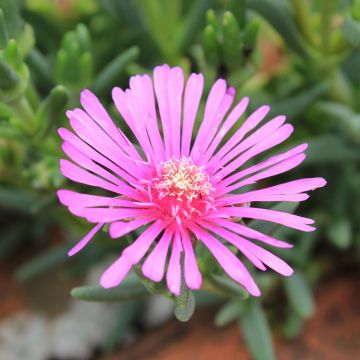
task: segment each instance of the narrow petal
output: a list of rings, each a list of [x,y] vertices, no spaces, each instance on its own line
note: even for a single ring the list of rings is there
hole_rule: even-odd
[[[202,277],[200,272],[198,266],[194,250],[188,233],[185,230],[182,235],[182,242],[184,250],[185,255],[184,260],[184,264],[185,280],[186,284],[190,289],[197,290],[201,288],[202,281]]]
[[[58,131],[60,136],[65,142],[70,144],[83,154],[87,156],[92,160],[112,171],[115,174],[121,177],[130,183],[136,181],[136,177],[134,176],[134,172],[130,173],[120,167],[112,161],[101,154],[77,136],[70,131],[64,128],[60,128]]]
[[[166,65],[154,67],[154,88],[159,109],[162,126],[164,141],[166,155],[167,159],[171,154],[171,144],[170,121],[170,114],[168,94],[168,77],[170,70],[170,66]]]
[[[213,138],[211,143],[205,154],[203,163],[206,163],[213,154],[226,134],[227,134],[236,122],[241,118],[245,111],[249,103],[249,97],[244,97],[235,107],[231,112],[222,125],[214,138]]]
[[[102,179],[81,168],[67,160],[61,159],[60,162],[60,169],[63,175],[69,179],[76,182],[83,184],[102,188],[118,194],[122,195],[126,193],[126,189]]]
[[[170,70],[168,76],[168,94],[169,108],[170,124],[171,146],[171,154],[179,159],[180,156],[180,141],[182,100],[182,96],[184,85],[184,75],[182,69],[179,67],[175,67]]]
[[[254,239],[275,247],[282,248],[292,248],[293,245],[277,239],[266,234],[260,232],[238,223],[231,221],[223,219],[210,219],[211,222],[219,225],[232,231],[248,238]]]
[[[121,207],[133,207],[138,209],[139,205],[134,204],[134,202],[129,200],[125,200],[120,198],[108,197],[94,195],[84,194],[69,190],[61,189],[57,193],[59,200],[62,204],[66,206],[81,207],[85,208],[88,207],[106,206]]]
[[[187,81],[184,94],[184,103],[183,120],[182,137],[181,152],[181,156],[189,156],[190,152],[190,148],[193,129],[194,124],[204,86],[204,78],[202,74],[198,74],[192,73]]]
[[[261,170],[269,167],[282,161],[304,152],[308,146],[308,144],[301,144],[283,153],[273,156],[266,160],[240,171],[239,171],[232,175],[222,180],[221,186],[225,186],[233,183],[236,181],[241,179],[246,176],[257,172]]]
[[[275,223],[281,224],[288,227],[307,232],[313,231],[316,229],[308,224],[314,224],[314,220],[307,218],[301,217],[296,215],[274,210],[266,209],[251,207],[233,207],[229,208],[222,208],[223,212],[231,216],[235,216],[241,218],[248,218],[269,221]]]
[[[102,287],[107,288],[118,286],[123,280],[129,272],[133,265],[133,264],[126,259],[126,257],[122,256],[114,262],[102,275],[100,279],[100,283]]]
[[[270,187],[265,188],[260,190],[256,190],[248,192],[241,194],[231,195],[220,200],[223,204],[236,204],[249,202],[262,201],[301,201],[306,200],[309,196],[301,192],[305,191],[314,190],[320,187],[325,186],[326,182],[323,178],[310,178],[304,179],[296,180]]]
[[[237,239],[238,236],[232,233],[213,224],[207,223],[203,221],[199,224],[208,230],[209,230],[220,236],[225,240],[234,246],[244,254],[257,268],[263,271],[267,269],[266,268],[260,260],[245,246]]]
[[[217,162],[229,152],[238,144],[242,141],[245,135],[253,129],[263,120],[270,110],[270,106],[264,105],[258,109],[247,118],[243,124],[226,142],[213,157],[209,162],[209,166]],[[247,138],[254,138],[254,134],[257,133],[264,127],[262,127],[253,134]]]
[[[261,138],[258,143],[252,144],[249,149],[239,156],[235,156],[231,162],[226,165],[226,161],[224,157],[217,166],[221,166],[221,170],[213,177],[213,181],[216,182],[230,174],[255,156],[281,143],[287,139],[292,133],[294,129],[290,124],[285,124],[271,133],[271,137],[268,133],[266,138]]]
[[[180,296],[181,283],[182,279],[181,272],[181,266],[180,261],[181,251],[180,242],[178,234],[176,234],[173,242],[171,255],[170,260],[168,266],[166,278],[168,290],[176,296]]]
[[[208,139],[204,140],[209,132],[210,126],[215,126],[214,121],[219,110],[226,93],[226,81],[222,79],[218,79],[212,87],[209,94],[206,104],[205,108],[204,117],[202,121],[191,152],[191,158],[202,148],[203,141],[207,141]],[[207,146],[203,150],[204,153]]]
[[[260,172],[255,175],[251,176],[244,180],[233,185],[229,187],[229,191],[233,191],[235,189],[242,187],[246,185],[253,184],[260,180],[261,180],[284,173],[296,167],[302,163],[306,159],[306,155],[302,153],[295,156],[291,158],[285,160],[275,165],[270,168]]]
[[[86,218],[88,222],[95,223],[102,222],[106,223],[136,217],[145,217],[149,215],[148,210],[128,208],[86,208],[69,206],[69,211],[73,214],[77,216]]]
[[[144,256],[149,249],[151,245],[155,240],[156,238],[164,228],[165,226],[161,221],[157,221],[152,224],[129,246],[123,251],[123,255],[130,261],[134,264],[137,264]]]
[[[249,272],[239,259],[225,246],[217,239],[213,236],[196,225],[194,223],[191,228],[191,229],[198,238],[200,240],[201,240],[214,256],[223,268],[226,273],[233,279],[238,282],[245,287],[250,294],[254,296],[260,296],[260,291]]]
[[[151,280],[157,282],[161,281],[164,275],[166,259],[170,243],[173,236],[174,232],[168,229],[166,229],[163,235],[143,264],[142,269],[143,274]]]
[[[113,238],[119,238],[126,234],[127,234],[134,230],[151,222],[151,218],[139,218],[132,221],[128,222],[117,221],[110,224],[109,233],[112,239]]]
[[[267,269],[262,265],[264,264],[281,274],[285,276],[290,276],[293,272],[290,266],[281,259],[275,255],[255,244],[254,244],[248,240],[243,238],[238,235],[224,229],[208,224],[207,223],[207,228],[222,237],[236,247],[256,266],[262,270]]]
[[[95,235],[104,224],[103,223],[99,223],[80,241],[68,252],[68,256],[72,256],[84,248]]]
[[[139,110],[140,116],[136,121],[143,121],[145,129],[149,135],[149,139],[151,143],[155,157],[159,160],[165,161],[165,151],[162,139],[160,133],[157,118],[155,104],[155,100],[152,81],[148,75],[138,75],[130,78],[130,85],[131,91],[134,96],[136,100],[137,107]]]

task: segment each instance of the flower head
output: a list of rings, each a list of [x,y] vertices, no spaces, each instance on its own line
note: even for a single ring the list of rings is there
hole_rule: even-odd
[[[285,262],[258,244],[262,243],[281,248],[287,248],[291,245],[250,228],[239,221],[243,219],[258,219],[272,222],[303,231],[313,231],[313,220],[295,215],[253,206],[256,202],[301,201],[308,199],[306,192],[324,186],[326,182],[321,178],[302,179],[260,189],[257,184],[262,180],[285,172],[299,165],[305,158],[306,143],[248,166],[250,159],[287,140],[294,128],[285,122],[285,116],[278,116],[259,126],[271,109],[266,105],[257,109],[239,126],[239,120],[245,112],[249,101],[246,97],[231,109],[235,94],[234,88],[228,88],[224,79],[217,80],[210,91],[198,131],[194,130],[204,83],[203,74],[191,74],[185,83],[181,68],[164,65],[155,68],[153,81],[147,74],[130,78],[130,89],[113,88],[112,96],[116,106],[140,147],[135,147],[122,130],[116,126],[97,98],[87,89],[81,93],[82,108],[66,112],[74,133],[64,128],[58,129],[63,141],[62,149],[70,160],[60,160],[61,173],[71,180],[108,191],[108,196],[90,195],[67,190],[58,190],[59,200],[73,213],[97,225],[68,253],[73,255],[85,246],[102,226],[107,223],[111,238],[118,238],[142,227],[146,228],[134,242],[124,249],[120,257],[102,275],[100,282],[103,287],[113,287],[121,282],[133,266],[143,260],[142,273],[152,281],[161,281],[166,274],[168,289],[177,296],[180,292],[182,272],[187,286],[192,289],[200,289],[202,281],[195,254],[196,243],[200,240],[213,255],[228,275],[243,286],[254,296],[260,295],[260,291],[249,272],[238,257],[219,238],[234,246],[262,271],[268,267],[285,276],[291,275],[293,271]],[[246,185],[256,185],[253,190],[244,190]]]

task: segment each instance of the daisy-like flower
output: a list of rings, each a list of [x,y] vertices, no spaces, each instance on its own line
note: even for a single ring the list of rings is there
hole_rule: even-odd
[[[164,64],[154,69],[153,80],[147,75],[130,77],[130,88],[124,91],[117,87],[112,90],[113,100],[119,112],[136,139],[139,146],[135,146],[114,123],[95,95],[86,89],[80,94],[83,110],[78,108],[67,112],[73,132],[63,128],[58,131],[63,140],[62,149],[70,160],[60,160],[60,167],[64,176],[73,181],[106,190],[109,196],[90,195],[67,190],[58,190],[59,201],[68,207],[69,211],[95,225],[91,231],[69,252],[70,256],[81,250],[104,224],[109,224],[109,233],[112,238],[118,238],[141,227],[146,227],[135,241],[124,249],[121,255],[102,275],[100,283],[104,288],[114,287],[121,283],[132,267],[144,259],[141,269],[145,277],[159,283],[165,275],[168,288],[174,295],[179,295],[183,276],[188,289],[200,289],[203,278],[198,267],[195,250],[198,241],[202,242],[230,277],[242,285],[254,296],[260,296],[260,291],[249,272],[238,257],[225,244],[232,244],[259,269],[266,270],[266,266],[287,277],[294,272],[284,261],[259,245],[263,243],[280,248],[290,248],[292,245],[243,225],[239,219],[256,219],[268,221],[306,232],[314,230],[313,220],[292,214],[257,207],[256,202],[301,201],[308,199],[306,192],[324,186],[326,182],[323,178],[306,178],[260,189],[257,184],[261,180],[286,172],[304,161],[307,144],[303,144],[254,164],[248,165],[251,159],[286,140],[293,131],[293,127],[285,122],[285,116],[277,116],[261,125],[270,109],[266,104],[255,111],[239,126],[239,120],[247,109],[249,99],[245,97],[232,108],[236,91],[222,79],[217,80],[210,91],[198,130],[194,129],[204,85],[203,74],[191,74],[185,83],[183,71],[179,67],[171,68]],[[255,190],[245,191],[245,185],[256,184]],[[224,138],[231,131],[231,136]]]

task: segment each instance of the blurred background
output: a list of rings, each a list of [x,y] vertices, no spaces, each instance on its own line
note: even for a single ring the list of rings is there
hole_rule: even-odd
[[[359,277],[360,241],[360,0],[21,0],[0,0],[0,360],[181,359],[360,359],[360,304]],[[254,275],[264,293],[261,299],[250,299],[243,289],[221,281],[215,285],[226,290],[226,296],[200,290],[183,303],[176,303],[161,295],[162,291],[149,282],[144,284],[134,275],[113,292],[102,291],[97,285],[99,275],[121,250],[126,241],[111,240],[104,231],[80,254],[70,259],[66,253],[89,229],[88,225],[58,204],[55,193],[58,188],[70,186],[59,172],[58,161],[62,156],[56,128],[67,125],[65,110],[79,105],[79,93],[84,87],[93,89],[116,121],[121,120],[111,101],[111,88],[116,84],[126,89],[130,75],[151,72],[154,66],[163,63],[181,66],[187,75],[193,71],[206,74],[206,93],[216,78],[223,77],[236,88],[238,100],[245,95],[251,98],[250,109],[265,103],[272,105],[272,114],[285,114],[296,131],[286,146],[302,142],[309,142],[308,159],[298,168],[280,178],[285,181],[301,177],[322,176],[329,180],[326,188],[313,194],[308,202],[298,207],[297,212],[316,219],[318,231],[304,234],[275,228],[260,222],[251,225],[296,245],[291,251],[276,251],[297,270],[290,279],[269,272]]]

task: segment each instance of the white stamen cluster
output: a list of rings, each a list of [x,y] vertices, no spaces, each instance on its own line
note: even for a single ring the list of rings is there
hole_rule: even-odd
[[[173,197],[180,201],[190,202],[195,199],[206,197],[210,195],[215,191],[210,181],[208,174],[205,172],[203,167],[199,167],[194,164],[190,158],[184,157],[180,159],[169,159],[168,161],[161,163],[162,168],[158,178],[155,180],[154,184],[159,194],[159,198],[163,198],[167,196]]]

